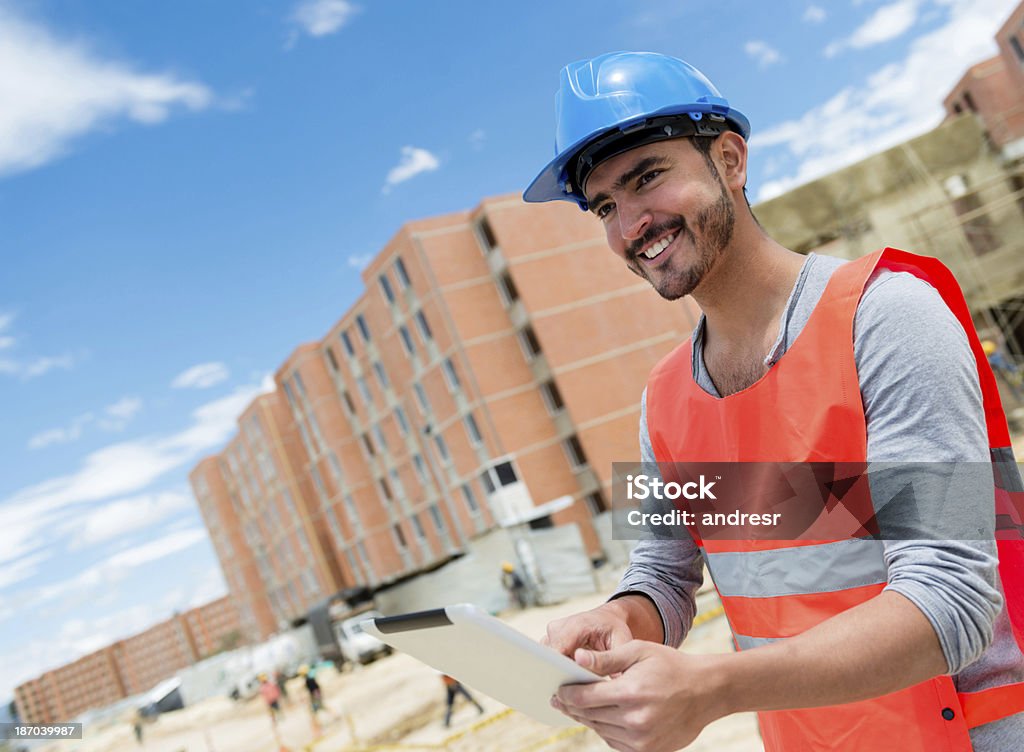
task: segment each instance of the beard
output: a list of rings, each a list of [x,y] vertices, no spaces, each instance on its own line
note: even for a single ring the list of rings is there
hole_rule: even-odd
[[[699,237],[681,216],[650,228],[643,237],[631,245],[628,252],[630,270],[648,281],[664,299],[673,301],[692,293],[708,273],[732,238],[736,219],[733,204],[723,182],[716,172],[720,189],[719,198],[697,212],[693,223],[699,232]],[[638,257],[641,251],[658,237],[673,231],[677,232],[677,240],[688,239],[695,251],[696,258],[689,265],[675,266],[684,264],[680,250],[676,249],[674,258],[652,276]]]

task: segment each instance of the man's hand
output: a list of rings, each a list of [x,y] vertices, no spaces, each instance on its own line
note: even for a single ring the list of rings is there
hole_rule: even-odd
[[[603,682],[563,686],[551,701],[553,706],[597,732],[610,747],[621,752],[670,752],[689,745],[707,724],[729,712],[723,697],[716,667],[724,656],[684,654],[666,646],[635,640],[606,651],[577,650],[574,657],[578,664],[600,675],[614,677]]]
[[[592,610],[553,621],[548,625],[546,636],[541,639],[542,643],[569,657],[573,656],[578,648],[605,651],[623,645],[634,639],[656,640],[660,642],[662,629],[660,618],[654,605],[646,597],[639,595],[630,595],[607,602]]]

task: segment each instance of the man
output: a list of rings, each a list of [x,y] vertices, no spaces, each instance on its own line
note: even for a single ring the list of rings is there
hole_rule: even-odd
[[[870,476],[870,501],[901,536],[887,540],[729,541],[659,540],[640,542],[614,598],[594,610],[549,624],[547,642],[610,681],[562,688],[551,702],[620,750],[673,750],[689,744],[709,722],[735,712],[757,710],[766,750],[1024,750],[1024,660],[1014,635],[1024,624],[1017,612],[1023,558],[1018,540],[996,548],[993,496],[1006,505],[1020,487],[995,387],[962,298],[949,273],[936,261],[890,250],[853,262],[791,252],[764,234],[745,199],[748,122],[698,70],[680,60],[650,53],[612,53],[565,67],[557,100],[556,156],[523,194],[527,201],[572,200],[601,220],[612,251],[668,301],[691,294],[705,313],[691,338],[653,370],[642,402],[640,440],[644,463],[705,462],[930,463],[931,470],[969,463],[986,468],[986,485],[957,497],[957,515],[971,521],[974,540],[941,540],[936,534],[935,495],[917,494],[918,515],[908,514],[904,465]],[[675,650],[692,623],[705,560],[721,596],[739,651],[724,655],[686,655]],[[993,493],[990,454],[1000,462]]]
[[[485,711],[478,701],[472,696],[458,680],[446,674],[442,674],[441,678],[446,690],[446,705],[444,721],[443,723],[445,728],[449,728],[455,700],[458,695],[462,695],[465,699],[476,707],[478,714],[482,715]]]
[[[273,724],[276,728],[277,722],[281,718],[282,714],[280,703],[281,692],[277,683],[270,680],[267,674],[262,673],[257,676],[260,685],[259,692],[267,707]]]
[[[507,561],[502,563],[502,572],[501,579],[502,585],[509,596],[510,601],[510,605],[514,605],[521,610],[525,608],[527,604],[526,600],[525,585],[522,579],[516,571],[514,565]]]

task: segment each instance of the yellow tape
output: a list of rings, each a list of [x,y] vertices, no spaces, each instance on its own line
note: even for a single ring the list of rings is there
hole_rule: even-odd
[[[520,748],[517,752],[533,752],[549,745],[570,737],[586,732],[588,729],[583,726],[575,726],[562,731],[525,747]]]
[[[724,606],[719,605],[697,616],[693,619],[692,627],[697,627],[715,618],[724,614]]]

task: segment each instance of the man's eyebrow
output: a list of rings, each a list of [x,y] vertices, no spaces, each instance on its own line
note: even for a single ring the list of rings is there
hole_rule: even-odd
[[[619,177],[613,185],[613,190],[621,190],[628,184],[653,167],[667,164],[668,160],[662,156],[650,156],[643,159],[621,175]],[[598,205],[610,197],[608,193],[599,193],[588,200],[588,204],[592,207]]]

